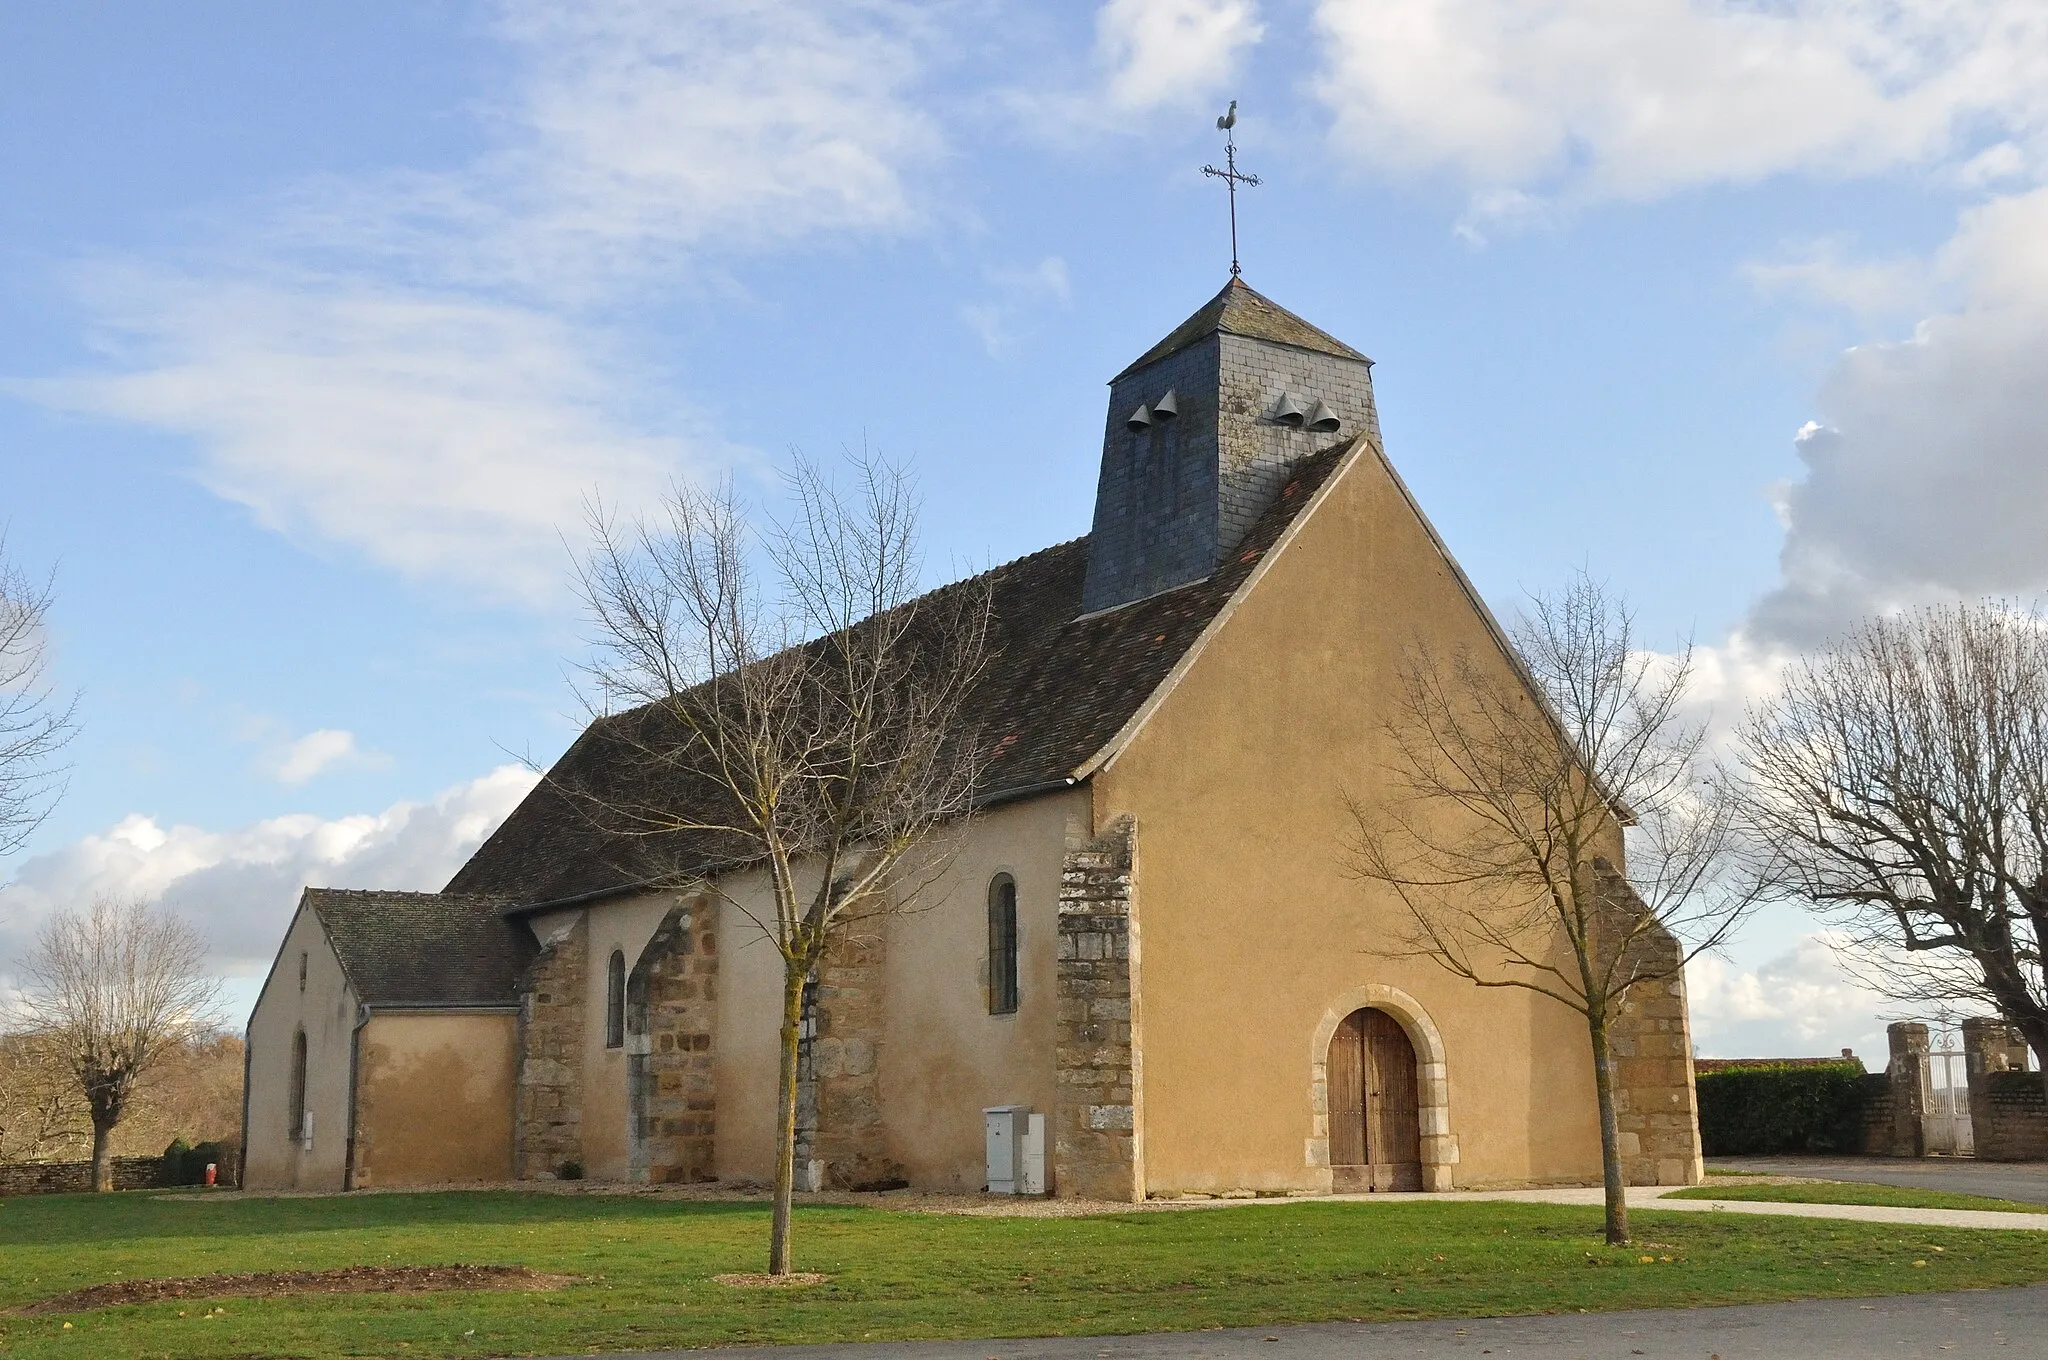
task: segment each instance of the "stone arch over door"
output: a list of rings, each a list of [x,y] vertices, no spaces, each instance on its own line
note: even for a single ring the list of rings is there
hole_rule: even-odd
[[[1309,1045],[1311,1126],[1306,1145],[1306,1164],[1320,1171],[1327,1189],[1330,1167],[1329,1077],[1328,1062],[1331,1042],[1347,1015],[1368,1007],[1388,1013],[1399,1023],[1416,1052],[1422,1183],[1424,1190],[1441,1191],[1453,1189],[1453,1171],[1459,1153],[1449,1120],[1447,1070],[1442,1035],[1419,1002],[1405,992],[1378,983],[1351,989],[1333,1000],[1315,1029]]]

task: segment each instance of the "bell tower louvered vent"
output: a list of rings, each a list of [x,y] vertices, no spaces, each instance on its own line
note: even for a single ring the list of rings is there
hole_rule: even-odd
[[[1303,458],[1362,435],[1379,438],[1368,359],[1234,279],[1218,295],[1112,381],[1083,603],[1088,612],[1106,609],[1204,578],[1216,569],[1278,492],[1290,467]]]

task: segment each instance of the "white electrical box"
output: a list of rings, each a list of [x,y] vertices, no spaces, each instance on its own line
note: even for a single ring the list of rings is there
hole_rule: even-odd
[[[1033,1112],[1027,1116],[1025,1133],[1019,1160],[1018,1194],[1041,1196],[1047,1194],[1045,1147],[1046,1116]]]
[[[1030,1107],[1019,1104],[984,1108],[986,1143],[986,1176],[988,1192],[994,1194],[1015,1194],[1020,1192],[1024,1147],[1029,1128]]]

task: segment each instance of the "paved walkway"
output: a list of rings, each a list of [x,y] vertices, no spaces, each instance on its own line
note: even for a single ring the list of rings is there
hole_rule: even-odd
[[[1977,1356],[2048,1357],[2048,1285],[2023,1288],[1745,1306],[1537,1317],[1367,1324],[1331,1324],[1112,1337],[769,1347],[774,1356],[800,1360],[1124,1360],[1464,1360],[1484,1354],[1532,1360],[1866,1360],[1943,1360]],[[735,1351],[658,1352],[672,1360]]]
[[[1689,1212],[1719,1212],[1896,1223],[1934,1227],[1980,1228],[2048,1231],[2048,1214],[1857,1205],[1836,1205],[1732,1200],[1667,1198],[1680,1187],[1632,1187],[1627,1191],[1630,1210],[1650,1209]],[[1409,1201],[1443,1202],[1448,1200],[1514,1202],[1599,1206],[1605,1202],[1602,1189],[1598,1186],[1531,1190],[1344,1195],[1301,1199],[1276,1199],[1207,1202],[1200,1207],[1247,1207],[1340,1201],[1387,1203]]]
[[[1713,1158],[1710,1167],[1764,1174],[1800,1176],[1983,1195],[2026,1202],[2048,1204],[2048,1163],[2015,1163],[1985,1162],[1967,1158],[1907,1158],[1783,1156]]]

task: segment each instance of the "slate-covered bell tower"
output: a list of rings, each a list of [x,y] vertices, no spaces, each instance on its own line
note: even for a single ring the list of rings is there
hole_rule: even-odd
[[[1370,378],[1370,360],[1233,278],[1217,296],[1112,380],[1083,604],[1087,612],[1108,609],[1204,578],[1215,570],[1277,493],[1291,464],[1362,434],[1380,437]]]

